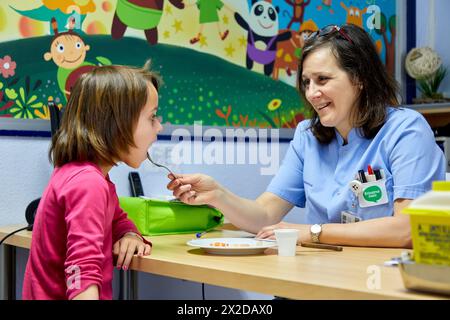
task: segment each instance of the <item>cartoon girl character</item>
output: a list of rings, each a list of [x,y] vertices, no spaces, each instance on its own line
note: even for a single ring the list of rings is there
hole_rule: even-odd
[[[86,53],[90,48],[90,46],[85,44],[81,36],[73,31],[75,20],[71,19],[68,25],[68,31],[60,33],[58,31],[58,26],[56,20],[52,17],[52,28],[55,34],[50,47],[50,51],[44,54],[44,59],[48,61],[52,60],[58,67],[57,76],[58,86],[68,100],[72,88],[78,78],[84,73],[91,71],[96,65],[92,63],[85,61]],[[109,60],[105,58],[97,57],[98,60],[102,59],[105,64],[111,64]]]

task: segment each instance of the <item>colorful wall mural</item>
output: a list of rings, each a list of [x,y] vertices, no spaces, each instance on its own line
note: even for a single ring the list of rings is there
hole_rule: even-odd
[[[148,59],[152,60],[153,68],[160,72],[165,82],[160,94],[160,114],[164,124],[189,125],[201,120],[204,125],[216,126],[293,128],[308,115],[295,87],[297,83],[297,66],[304,40],[310,33],[330,24],[353,23],[367,30],[372,36],[379,53],[390,72],[394,72],[396,26],[395,1],[389,0],[168,0],[38,0],[21,1],[2,0],[0,4],[0,117],[32,119],[50,119],[47,101],[54,100],[59,108],[64,108],[73,85],[80,75],[100,65],[121,64],[140,66]]]

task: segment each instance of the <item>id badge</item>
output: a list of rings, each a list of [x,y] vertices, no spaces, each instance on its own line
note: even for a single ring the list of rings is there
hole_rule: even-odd
[[[380,169],[381,177],[383,177],[379,180],[366,182],[361,182],[357,180],[351,181],[349,185],[350,188],[357,198],[360,207],[363,208],[371,207],[381,205],[388,203],[388,197],[386,187],[386,181],[384,171]]]
[[[354,223],[358,222],[362,220],[361,218],[348,211],[342,211],[341,214],[341,223],[343,224],[350,223]]]
[[[380,205],[388,203],[387,191],[385,184],[386,179],[382,179],[377,181],[369,182],[362,184],[362,189],[358,196],[358,201],[361,208],[371,207]]]

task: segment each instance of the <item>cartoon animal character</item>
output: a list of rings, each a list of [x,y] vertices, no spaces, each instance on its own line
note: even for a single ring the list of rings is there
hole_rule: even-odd
[[[121,39],[128,27],[144,31],[147,41],[152,45],[158,43],[158,32],[157,28],[162,16],[164,4],[164,0],[118,0],[112,24],[111,34],[114,39]],[[179,9],[183,9],[185,6],[182,0],[169,0],[169,2]]]
[[[361,16],[367,12],[367,8],[361,9],[358,8],[354,6],[347,7],[344,2],[340,2],[341,6],[345,9],[347,13],[346,20],[346,24],[352,24],[357,26],[361,28],[363,28],[363,17]]]
[[[286,29],[290,29],[293,23],[297,23],[302,24],[303,22],[304,14],[306,6],[310,4],[311,0],[305,0],[307,1],[301,0],[285,0],[285,2],[289,4],[292,7],[293,15],[289,15],[289,14],[288,11],[284,10],[283,13],[285,16],[288,15],[290,16],[291,19]]]
[[[298,32],[288,30],[286,31],[291,32],[292,36],[290,41],[279,42],[277,46],[277,53],[275,62],[274,67],[273,76],[272,74],[273,79],[278,80],[279,74],[280,69],[284,69],[289,77],[292,75],[292,71],[297,72],[299,60],[301,56],[302,49],[304,46],[305,41],[311,33],[315,32],[319,29],[315,22],[311,20],[306,20],[301,26]],[[298,83],[298,77],[297,80]]]
[[[90,46],[85,44],[80,35],[73,31],[75,20],[71,19],[68,25],[68,31],[66,32],[59,33],[56,19],[53,18],[51,22],[54,35],[50,48],[50,51],[44,54],[44,59],[48,61],[52,60],[58,66],[57,77],[58,86],[68,100],[73,86],[78,78],[84,73],[91,71],[97,65],[85,61],[86,56],[86,52],[90,50]],[[105,64],[112,64],[107,58],[101,57],[97,57],[97,60]]]
[[[192,6],[196,5],[200,11],[199,18],[200,27],[197,36],[191,39],[190,42],[192,44],[199,42],[205,26],[204,24],[215,23],[219,32],[219,36],[222,41],[225,40],[229,33],[228,29],[222,32],[219,22],[219,18],[218,11],[224,7],[230,11],[232,10],[224,4],[221,0],[197,0],[196,3],[191,4],[187,6]]]
[[[279,34],[279,25],[278,18],[279,8],[273,6],[271,2],[264,0],[252,0],[252,4],[247,22],[237,11],[234,15],[236,21],[242,28],[248,32],[247,42],[246,65],[247,69],[252,69],[255,62],[264,65],[264,74],[270,76],[273,70],[276,56],[276,47],[279,42],[289,40],[291,36],[291,32],[284,32]],[[257,47],[257,43],[265,47],[265,49],[261,49]]]
[[[82,25],[88,13],[95,12],[96,8],[95,4],[93,0],[42,0],[43,5],[37,8],[29,10],[19,10],[13,7],[10,7],[23,16],[36,20],[49,22],[50,26],[50,33],[53,34],[53,29],[50,23],[53,17],[62,31],[61,25],[68,29],[67,25],[70,19],[75,19],[75,25],[73,29],[78,33],[83,33],[81,30]]]

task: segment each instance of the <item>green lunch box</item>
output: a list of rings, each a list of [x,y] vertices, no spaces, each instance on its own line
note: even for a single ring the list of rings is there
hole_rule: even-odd
[[[136,197],[119,197],[119,202],[122,209],[127,213],[129,218],[135,223],[142,235],[148,236],[177,234],[194,233],[206,231],[213,229],[223,224],[224,217],[222,213],[216,209],[206,205],[188,205],[178,201],[169,201]]]

